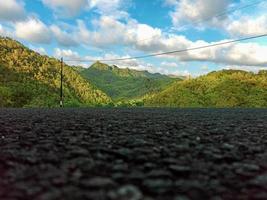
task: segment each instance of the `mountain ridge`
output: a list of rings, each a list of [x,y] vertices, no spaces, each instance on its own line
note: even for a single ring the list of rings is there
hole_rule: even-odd
[[[143,77],[159,77],[164,76],[172,78],[179,78],[183,76],[178,76],[170,74],[171,75],[162,74],[158,72],[154,73],[150,72],[146,70],[142,70],[132,69],[127,67],[125,68],[119,67],[116,65],[110,65],[97,61],[88,68],[91,68],[92,68],[100,70],[108,70],[117,72],[120,75],[130,76]],[[85,71],[87,68],[84,68]],[[125,74],[122,73],[124,72]]]
[[[182,79],[170,78],[169,76],[156,73],[154,74],[147,71],[140,71],[132,69],[126,68],[120,68],[114,65],[108,65],[100,62],[96,62],[90,66],[90,67],[80,71],[81,75],[85,78],[93,83],[96,87],[101,89],[115,100],[128,100],[132,99],[139,98],[149,93],[156,92],[161,90],[175,81],[181,80]]]
[[[227,70],[215,71],[199,77],[185,80],[177,78],[171,78],[167,75],[163,75],[158,73],[153,74],[147,71],[140,71],[127,68],[120,68],[115,65],[109,65],[98,62],[87,68],[77,67],[64,64],[64,78],[63,85],[65,106],[73,107],[80,106],[137,106],[160,107],[263,107],[267,107],[267,71],[263,70],[256,73],[249,72],[241,70]],[[59,102],[60,84],[60,61],[56,59],[41,55],[31,50],[22,44],[10,38],[0,37],[0,107],[58,107]]]

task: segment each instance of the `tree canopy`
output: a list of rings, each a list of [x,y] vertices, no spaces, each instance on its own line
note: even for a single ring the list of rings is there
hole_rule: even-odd
[[[29,49],[16,41],[9,38],[0,37],[0,107],[49,107],[57,107],[59,100],[60,76],[60,61],[56,59],[41,55]],[[64,67],[64,79],[63,83],[65,106],[76,106],[83,105],[87,106],[106,105],[110,104],[112,101],[106,94],[92,85],[89,81],[84,79],[80,74],[71,67],[65,64]]]
[[[91,82],[97,87],[106,93],[116,101],[125,101],[143,97],[144,95],[160,91],[164,89],[172,83],[180,79],[176,78],[172,78],[166,75],[162,75],[158,73],[153,74],[146,71],[139,71],[127,68],[124,69],[116,67],[115,65],[111,66],[103,63],[97,62],[87,69],[82,70],[79,68],[77,68],[84,78],[85,78]]]
[[[267,71],[261,71],[258,73],[247,72],[239,70],[221,70],[223,71],[213,72],[197,78],[175,83],[165,90],[153,95],[145,97],[145,106],[158,106],[181,107],[267,107]]]

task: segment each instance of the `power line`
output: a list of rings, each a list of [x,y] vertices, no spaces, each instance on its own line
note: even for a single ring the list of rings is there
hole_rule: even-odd
[[[248,4],[235,8],[228,10],[225,11],[214,16],[211,16],[201,20],[197,20],[197,21],[191,23],[191,25],[198,24],[202,22],[205,22],[210,20],[214,18],[219,18],[224,16],[228,14],[236,11],[239,10],[245,9],[256,5],[264,1],[262,0],[261,0]],[[154,38],[158,37],[158,35],[156,35],[152,36],[152,37],[140,40],[137,40],[137,42],[140,42],[153,39]],[[106,60],[100,60],[102,61],[109,62],[109,60],[113,60],[115,61],[120,59],[108,59]],[[189,25],[184,25],[180,27],[181,29],[186,27],[187,26]],[[94,62],[98,60],[96,60],[88,60],[88,62]],[[127,59],[124,60],[131,60],[127,58]]]
[[[258,1],[257,1],[253,3],[242,6],[228,10],[226,10],[226,11],[214,16],[213,18],[220,17],[236,11],[239,10],[245,9],[256,5],[261,3],[262,2],[264,1],[262,0]],[[209,18],[205,18],[207,19],[203,19],[205,20],[209,20]]]
[[[256,5],[262,2],[263,2],[263,0],[259,0],[261,1],[258,1],[248,4],[235,8],[228,10],[225,11],[214,16],[210,16],[206,18],[199,20],[197,20],[191,23],[190,25],[194,25],[204,22],[211,20],[215,18],[219,18],[224,16],[230,13],[234,12],[238,10],[242,10]],[[154,36],[140,40],[137,40],[137,42],[140,42],[153,39],[154,38],[158,37],[158,35],[154,35]],[[182,29],[188,26],[189,25],[184,25],[178,28]]]
[[[170,51],[166,52],[156,53],[138,56],[121,58],[115,59],[111,59],[93,60],[82,59],[70,60],[66,60],[64,61],[73,62],[94,62],[98,61],[103,62],[111,62],[118,61],[133,60],[140,59],[152,57],[157,57],[159,56],[186,52],[198,50],[208,48],[224,45],[229,44],[245,41],[258,38],[266,37],[267,35],[267,33],[265,34],[254,36],[248,37],[232,40],[227,41],[213,44],[196,47],[195,47],[179,50]]]

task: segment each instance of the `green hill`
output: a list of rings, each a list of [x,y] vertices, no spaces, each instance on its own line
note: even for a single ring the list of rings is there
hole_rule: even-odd
[[[117,101],[116,105],[121,106],[131,106],[140,105],[162,107],[263,107],[267,107],[267,71],[261,71],[257,74],[238,70],[224,70],[207,74],[194,79],[183,80],[156,73],[152,74],[146,71],[140,71],[128,69],[123,69],[98,62],[87,69],[79,67],[71,67],[64,64],[64,101],[66,106],[95,106],[114,105],[110,97]],[[60,61],[56,59],[41,55],[31,50],[14,40],[7,38],[0,37],[0,107],[57,107],[59,103],[60,75]]]
[[[223,71],[213,72],[203,76],[193,79],[175,83],[165,90],[154,95],[148,96],[145,100],[145,105],[148,106],[188,107],[267,107],[267,71],[261,71],[257,74],[250,72],[235,70],[221,70]]]
[[[41,55],[31,50],[14,40],[7,38],[0,37],[0,107],[54,107],[58,106],[59,99],[60,77],[60,62],[56,59]],[[82,77],[79,73],[68,66],[64,64],[64,85],[63,83],[64,93],[65,105],[70,106],[85,105],[89,106],[98,105],[106,105],[111,103],[111,99],[103,92],[99,90]]]
[[[153,74],[146,71],[140,71],[129,69],[123,69],[116,66],[111,66],[98,62],[97,62],[87,69],[81,70],[79,69],[81,75],[94,84],[98,88],[105,92],[115,100],[127,100],[141,97],[147,94],[157,92],[162,90],[174,82],[179,79],[172,78],[168,76],[159,74],[160,73]]]

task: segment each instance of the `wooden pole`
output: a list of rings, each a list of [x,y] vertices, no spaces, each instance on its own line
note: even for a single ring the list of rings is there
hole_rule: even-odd
[[[61,59],[61,78],[60,93],[60,107],[63,107],[63,56]]]

